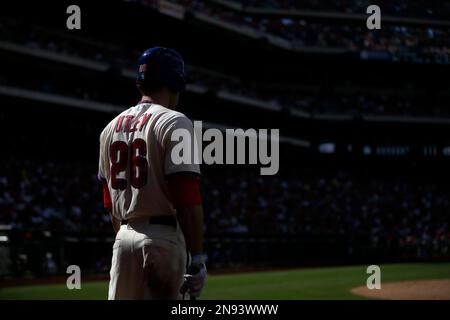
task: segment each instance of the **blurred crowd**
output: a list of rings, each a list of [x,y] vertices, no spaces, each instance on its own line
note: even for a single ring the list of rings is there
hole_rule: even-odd
[[[106,230],[110,228],[110,220],[108,216],[103,210],[98,180],[94,170],[81,164],[73,163],[59,163],[53,162],[37,163],[31,160],[19,165],[14,162],[6,163],[0,167],[0,224],[10,224],[14,229],[27,231],[40,230],[87,231]]]
[[[288,0],[234,0],[234,2],[242,4],[243,8],[253,7],[258,9],[291,10],[303,10],[320,11],[339,12],[361,14],[365,14],[367,6],[375,4],[381,7],[383,14],[397,16],[406,17],[434,18],[433,17],[450,17],[450,6],[443,1],[436,1],[418,0],[414,1],[402,0],[391,1],[385,0],[380,0],[375,3],[369,0],[346,0],[342,1],[326,0],[308,0],[304,1]]]
[[[353,116],[368,115],[434,117],[450,117],[450,95],[435,96],[432,100],[425,94],[419,95],[418,93],[396,94],[381,91],[377,93],[369,92],[355,88],[350,92],[343,93],[337,92],[313,92],[300,89],[283,89],[277,88],[258,91],[252,84],[239,85],[239,81],[225,78],[212,77],[206,74],[195,83],[209,90],[226,92],[238,96],[255,99],[261,102],[293,111],[297,110],[312,115],[346,115]],[[96,88],[84,86],[80,83],[74,85],[64,82],[58,82],[46,78],[46,74],[39,78],[29,79],[23,79],[18,75],[9,77],[0,77],[0,85],[16,86],[21,88],[86,100],[117,105],[123,107],[135,102],[131,101],[133,94],[127,96],[118,91],[109,92],[102,87]],[[199,72],[193,72],[195,76]]]
[[[204,87],[208,91],[214,92],[225,91],[236,95],[259,100],[264,103],[314,114],[349,114],[356,115],[365,114],[388,115],[431,116],[450,116],[450,111],[447,107],[449,98],[448,94],[437,96],[430,100],[425,97],[417,97],[417,90],[411,89],[412,94],[389,94],[381,89],[374,93],[369,93],[359,90],[355,87],[351,92],[344,94],[336,92],[322,92],[318,86],[315,90],[303,90],[300,86],[287,88],[279,87],[275,89],[262,84],[243,81],[239,78],[218,73],[199,67],[189,65],[185,67],[193,79],[195,85]],[[111,72],[123,70],[134,70],[134,64],[139,52],[131,50],[127,52],[116,46],[101,43],[75,37],[71,38],[53,31],[41,27],[31,26],[12,20],[0,19],[0,37],[8,42],[20,44],[28,48],[39,49],[106,64]],[[8,76],[5,74],[0,77],[0,84],[14,85],[38,91],[63,95],[102,102],[130,103],[113,92],[102,92],[103,87],[89,88],[81,83],[76,85],[46,79],[48,75],[41,75],[32,79],[22,77],[16,73]],[[442,43],[450,41],[449,36]],[[339,44],[343,42],[336,39]]]
[[[344,170],[327,171],[305,168],[305,170],[293,170],[277,176],[261,176],[242,169],[228,169],[206,174],[202,177],[206,232],[210,235],[226,234],[275,235],[285,235],[346,236],[355,239],[362,235],[366,236],[373,247],[390,245],[401,247],[424,248],[448,252],[450,244],[449,212],[450,208],[449,192],[439,184],[405,178],[391,178],[375,175],[366,175]],[[64,163],[50,162],[38,164],[30,161],[26,163],[12,162],[1,167],[0,182],[0,224],[9,224],[15,229],[25,231],[77,231],[86,232],[111,231],[110,219],[102,204],[101,190],[94,168],[78,163]]]
[[[361,24],[350,23],[349,21],[342,21],[338,22],[330,20],[325,22],[311,21],[301,18],[282,16],[270,16],[254,15],[237,11],[205,0],[171,0],[171,1],[185,6],[193,10],[222,21],[252,28],[266,34],[276,35],[291,42],[297,48],[307,47],[326,48],[337,48],[355,51],[367,50],[372,51],[384,51],[395,54],[397,58],[404,56],[405,51],[427,59],[424,55],[430,58],[436,55],[442,55],[448,58],[450,51],[450,27],[441,26],[396,24],[383,24],[381,30],[372,31],[367,29],[365,23]],[[416,6],[423,9],[417,11],[422,11],[425,6]],[[339,7],[346,7],[342,3]],[[402,8],[409,8],[403,4]],[[276,1],[267,1],[271,3]],[[361,13],[365,14],[365,10]]]
[[[450,220],[448,213],[450,206],[449,194],[438,185],[431,183],[414,182],[407,179],[388,179],[371,175],[367,177],[361,176],[354,172],[337,170],[326,174],[316,169],[303,176],[307,170],[292,173],[287,176],[260,177],[242,173],[238,175],[230,173],[225,176],[205,177],[205,201],[207,216],[207,224],[209,232],[253,233],[266,234],[327,235],[367,235],[374,247],[394,243],[399,246],[425,246],[431,248],[436,247],[449,249],[450,241]]]
[[[81,58],[93,61],[111,64],[115,66],[124,66],[130,64],[130,56],[137,57],[139,53],[131,50],[124,50],[119,46],[103,43],[87,39],[83,37],[69,34],[37,25],[26,23],[27,22],[4,17],[0,17],[0,37],[1,41],[20,45],[30,49],[35,49],[48,51],[53,53],[57,53],[76,58]]]

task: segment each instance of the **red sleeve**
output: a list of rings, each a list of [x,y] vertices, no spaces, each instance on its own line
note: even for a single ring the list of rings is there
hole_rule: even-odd
[[[200,205],[202,201],[200,193],[200,180],[199,176],[195,174],[189,175],[174,174],[167,177],[167,181],[170,193],[174,201],[175,205]]]
[[[108,187],[108,184],[106,180],[102,179],[103,195],[104,207],[110,210],[112,209],[112,202],[110,194]]]

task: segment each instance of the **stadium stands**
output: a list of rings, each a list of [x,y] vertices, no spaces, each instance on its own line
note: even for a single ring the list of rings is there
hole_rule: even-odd
[[[392,180],[382,176],[366,176],[355,170],[332,170],[326,174],[317,169],[286,170],[283,176],[263,177],[236,168],[219,172],[209,172],[203,175],[203,194],[206,216],[206,233],[214,236],[236,234],[278,236],[298,235],[320,237],[350,236],[347,243],[352,247],[358,247],[360,236],[366,237],[369,247],[381,249],[387,245],[411,252],[418,257],[447,252],[450,245],[450,233],[448,217],[450,202],[448,189],[440,184],[399,177]],[[101,194],[95,168],[90,164],[59,162],[55,161],[42,164],[12,162],[2,167],[0,178],[0,224],[7,224],[18,230],[60,232],[111,232],[109,217],[103,208]]]
[[[281,128],[284,140],[297,142],[282,145],[281,174],[263,178],[247,167],[202,168],[208,255],[212,266],[225,266],[235,263],[252,263],[251,259],[263,258],[269,245],[286,247],[277,252],[286,264],[315,262],[312,252],[325,244],[343,249],[331,263],[347,263],[351,257],[384,260],[448,259],[450,242],[449,199],[446,170],[450,154],[448,132],[450,95],[447,81],[440,81],[432,72],[446,74],[450,58],[450,26],[437,19],[449,18],[449,9],[442,3],[418,0],[413,6],[404,1],[381,1],[385,13],[393,16],[379,32],[370,32],[359,24],[367,1],[347,0],[344,9],[333,1],[296,1],[246,0],[228,1],[196,0],[128,1],[153,11],[163,2],[182,6],[182,14],[168,17],[195,28],[200,34],[213,25],[232,34],[217,32],[227,46],[235,47],[236,34],[253,34],[255,38],[245,40],[281,60],[291,54],[302,63],[294,79],[265,78],[256,73],[253,78],[228,70],[212,68],[207,62],[185,66],[194,80],[182,98],[189,112],[195,111],[195,117],[221,126],[245,124]],[[36,255],[29,268],[36,275],[44,260],[60,256],[73,254],[78,259],[81,255],[77,244],[90,238],[95,260],[94,272],[104,272],[109,261],[111,224],[104,208],[97,176],[97,144],[99,131],[116,113],[135,102],[137,95],[133,82],[138,48],[124,45],[120,36],[115,43],[90,34],[68,33],[49,26],[0,17],[0,63],[1,131],[8,137],[3,145],[6,155],[0,159],[0,225],[10,225],[14,243],[30,257]],[[375,157],[384,152],[391,158],[381,163],[378,158],[353,168],[347,161]],[[287,75],[291,65],[261,65],[255,56],[256,69],[284,67]],[[380,77],[360,76],[367,66],[380,72]],[[411,69],[415,77],[397,77],[397,70]],[[67,136],[52,137],[54,127],[67,130]],[[40,241],[50,241],[49,252],[39,252]],[[302,260],[290,261],[295,250],[303,250]],[[211,52],[198,47],[199,62]],[[379,153],[368,145],[387,145]],[[422,79],[424,68],[434,77]],[[187,62],[194,60],[196,53],[186,57]],[[430,162],[418,168],[424,157]],[[347,65],[357,66],[354,71],[345,69]],[[428,25],[424,19],[433,19],[436,23]],[[266,257],[266,263],[275,262],[273,257]],[[52,122],[51,117],[64,120]],[[15,132],[16,125],[24,130]],[[207,39],[203,45],[210,49]]]
[[[450,98],[449,94],[444,90],[437,93],[437,98],[430,101],[420,96],[413,88],[408,95],[391,94],[380,88],[373,90],[360,90],[356,87],[349,94],[339,93],[343,90],[337,85],[332,94],[318,94],[320,86],[306,90],[300,85],[274,89],[258,83],[243,81],[236,77],[216,72],[197,66],[188,65],[187,68],[195,82],[191,89],[200,93],[221,91],[256,100],[254,104],[279,109],[285,108],[312,114],[339,114],[358,115],[362,114],[448,117],[450,112],[446,106]],[[70,63],[70,58],[82,59],[82,61],[76,60],[73,63],[102,70],[117,70],[127,77],[133,75],[135,57],[139,54],[137,50],[126,52],[114,45],[78,38],[69,38],[57,32],[38,26],[31,29],[28,25],[9,19],[1,19],[0,24],[0,30],[3,40],[0,44],[5,50],[25,52],[35,55],[44,52],[47,58]],[[7,75],[3,75],[0,82],[6,85],[17,85],[45,92],[50,92],[103,102],[126,102],[114,95],[98,92],[100,88],[74,87],[63,88],[64,83],[58,83],[45,81],[45,76],[38,80],[42,83],[34,83],[28,80],[18,85],[14,76],[6,79]],[[408,41],[406,34],[401,36],[404,41]],[[61,56],[54,57],[48,53],[54,53]],[[306,31],[307,35],[317,33]],[[446,41],[437,40],[440,44]],[[338,36],[338,42],[343,43]],[[388,39],[386,43],[393,43]]]

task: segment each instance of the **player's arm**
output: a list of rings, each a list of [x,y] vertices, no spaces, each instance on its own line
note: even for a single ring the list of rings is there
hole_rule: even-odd
[[[203,210],[200,192],[199,181],[199,174],[184,172],[182,173],[174,174],[167,177],[167,182],[177,213],[179,223],[184,235],[187,249],[191,254],[192,256],[203,255]]]
[[[199,205],[188,205],[184,206],[182,205],[177,207],[178,217],[181,228],[185,237],[187,249],[191,254],[193,256],[203,255],[203,208],[201,204]]]
[[[191,172],[182,172],[169,176],[167,179],[169,189],[177,211],[178,219],[181,228],[184,235],[187,249],[190,253],[192,258],[185,278],[185,282],[181,289],[182,294],[188,290],[191,297],[197,297],[201,294],[206,278],[207,271],[205,261],[205,256],[203,253],[203,210],[199,185],[199,175]]]
[[[192,258],[185,278],[186,280],[181,291],[184,292],[188,290],[192,298],[200,295],[206,279],[206,272],[205,257],[203,254],[203,211],[199,185],[200,181],[200,169],[198,164],[193,161],[189,163],[174,161],[172,152],[178,143],[183,143],[183,149],[190,148],[193,150],[192,155],[197,151],[193,143],[195,138],[192,122],[185,117],[178,117],[167,122],[167,127],[162,130],[164,132],[162,140],[165,151],[165,174],[167,179],[168,187],[174,205],[177,210],[178,220],[184,235],[187,249],[190,253]],[[191,139],[172,140],[172,134],[176,129],[181,129],[189,133]]]
[[[121,221],[112,215],[112,201],[108,187],[108,184],[106,179],[101,179],[102,184],[103,196],[104,207],[108,210],[112,224],[113,228],[116,233],[119,231],[121,225]]]
[[[114,231],[117,233],[119,230],[121,225],[121,221],[116,218],[112,215],[112,201],[111,196],[109,191],[107,179],[105,177],[105,170],[106,172],[104,157],[106,152],[105,147],[104,130],[100,135],[100,139],[99,164],[98,179],[102,185],[103,197],[104,207],[108,210]]]
[[[195,138],[193,126],[191,121],[185,117],[178,116],[168,121],[162,130],[163,134],[162,138],[165,155],[165,166],[164,171],[173,203],[177,211],[178,220],[186,241],[187,250],[194,256],[203,254],[203,211],[199,185],[200,181],[200,169],[198,163],[189,163],[174,161],[172,152],[175,146],[182,144],[183,149],[191,149],[193,155],[196,151],[193,142]],[[183,130],[189,134],[192,139],[172,140],[172,134],[177,130]]]

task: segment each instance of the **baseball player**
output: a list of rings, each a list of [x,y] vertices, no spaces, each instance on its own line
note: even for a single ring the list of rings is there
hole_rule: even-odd
[[[188,163],[177,164],[172,159],[171,152],[177,141],[172,141],[171,136],[175,129],[186,129],[194,139],[192,122],[183,114],[176,111],[180,92],[184,90],[186,83],[183,58],[175,51],[168,48],[156,47],[147,50],[139,57],[137,69],[137,87],[143,97],[137,105],[126,110],[111,121],[100,134],[99,178],[103,183],[104,206],[109,210],[113,227],[116,232],[110,274],[109,299],[185,299],[189,294],[191,298],[200,296],[206,277],[205,255],[203,253],[203,212],[199,187],[200,170],[198,164]]]

